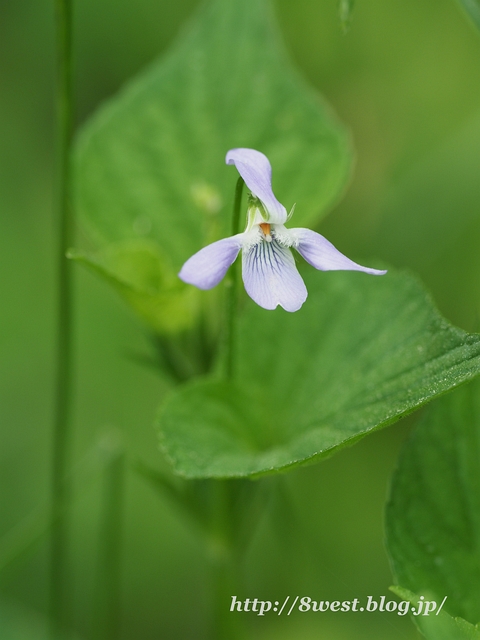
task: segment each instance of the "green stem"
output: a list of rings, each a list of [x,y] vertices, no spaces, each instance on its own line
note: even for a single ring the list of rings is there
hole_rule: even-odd
[[[66,560],[70,490],[66,472],[68,459],[67,455],[70,436],[69,422],[71,391],[71,374],[72,370],[71,353],[72,291],[71,265],[66,256],[67,249],[71,246],[72,226],[72,217],[70,207],[70,177],[69,160],[73,128],[72,53],[72,13],[71,0],[56,0],[58,80],[57,84],[58,120],[58,203],[58,224],[59,232],[57,253],[58,267],[58,329],[56,380],[56,402],[54,422],[52,467],[52,520],[54,524],[52,532],[50,588],[50,608],[53,639],[59,638],[68,623],[68,617],[66,573]]]
[[[234,372],[235,334],[235,326],[237,306],[238,290],[238,270],[234,264],[230,270],[229,277],[227,281],[226,302],[225,363],[225,377],[232,380]],[[239,233],[239,229],[241,206],[242,196],[244,183],[243,179],[239,177],[236,185],[234,202],[232,220],[232,235]]]
[[[212,640],[240,640],[243,636],[243,632],[240,618],[230,611],[231,602],[234,595],[239,596],[235,578],[238,570],[232,558],[226,557],[224,558],[216,558],[212,564],[212,576],[213,584],[212,595],[214,600],[213,605],[213,626],[211,630],[211,636]]]
[[[238,595],[239,575],[240,562],[238,556],[239,550],[236,545],[232,509],[232,504],[236,496],[236,484],[228,480],[212,480],[211,485],[213,510],[210,526],[210,544],[209,553],[212,572],[212,623],[211,636],[213,640],[236,640],[243,637],[242,629],[239,618],[230,612],[231,596]]]
[[[108,457],[105,466],[105,473],[102,510],[102,521],[100,533],[99,573],[96,585],[96,591],[95,604],[96,608],[95,625],[93,636],[99,640],[118,640],[120,633],[120,609],[122,527],[124,504],[125,460],[123,449],[120,441],[114,434],[105,442],[106,453]]]

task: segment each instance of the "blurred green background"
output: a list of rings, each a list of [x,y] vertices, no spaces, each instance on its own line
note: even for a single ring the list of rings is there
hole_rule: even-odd
[[[366,263],[370,256],[419,272],[446,318],[467,330],[478,330],[480,251],[480,37],[453,0],[357,0],[351,31],[344,36],[338,22],[336,0],[275,0],[277,14],[289,52],[308,81],[322,93],[351,132],[358,157],[350,188],[319,229],[343,251]],[[53,212],[54,140],[54,19],[52,3],[0,0],[0,127],[2,146],[0,169],[1,342],[0,557],[13,528],[48,500],[52,411],[55,320],[55,221]],[[244,566],[244,597],[279,599],[296,593],[318,599],[338,600],[387,595],[392,579],[383,543],[383,505],[398,452],[413,420],[368,437],[354,447],[318,465],[289,473],[283,478],[290,507],[265,518],[254,538]],[[130,353],[148,350],[146,332],[105,285],[78,267],[76,271],[76,351],[75,436],[72,455],[75,466],[75,504],[70,568],[74,581],[74,618],[79,639],[91,637],[100,506],[101,468],[100,440],[113,428],[122,431],[129,461],[143,460],[156,468],[161,464],[152,421],[167,386],[155,373],[131,361]],[[170,504],[134,473],[128,473],[122,593],[122,640],[208,638],[206,564],[194,535]],[[77,122],[82,123],[100,102],[167,47],[197,4],[192,0],[169,3],[150,0],[85,0],[76,3],[75,29]],[[307,614],[278,618],[244,617],[254,638],[407,639],[418,638],[410,620],[391,614]],[[0,573],[0,637],[4,640],[42,638],[47,589],[47,545],[45,541]]]

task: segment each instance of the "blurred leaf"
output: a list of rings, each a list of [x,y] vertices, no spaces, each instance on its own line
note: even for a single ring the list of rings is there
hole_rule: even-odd
[[[418,593],[431,592],[437,600],[449,595],[445,608],[452,616],[459,616],[473,623],[480,621],[480,476],[479,471],[480,449],[480,384],[476,381],[436,403],[424,417],[405,448],[397,471],[394,475],[390,499],[387,509],[387,542],[397,582]]]
[[[199,306],[199,291],[186,285],[178,279],[176,273],[162,257],[160,249],[153,241],[145,239],[135,239],[106,247],[94,257],[75,251],[68,252],[70,257],[84,264],[111,284],[144,321],[160,334],[172,333],[190,328],[198,314]]]
[[[480,29],[480,0],[458,0],[468,14],[472,20],[475,25]]]
[[[223,524],[221,533],[225,543],[233,550],[243,551],[251,541],[253,531],[268,511],[274,499],[281,495],[281,490],[275,478],[262,479],[262,481],[253,481],[244,479],[220,480],[203,479],[199,480],[185,480],[176,476],[170,477],[163,471],[155,470],[139,462],[136,466],[137,472],[158,492],[169,499],[173,504],[203,535],[207,550],[218,542],[219,532],[219,521]]]
[[[439,258],[444,259],[452,254],[452,246],[461,236],[463,231],[468,227],[471,234],[476,221],[478,226],[478,203],[480,199],[480,185],[478,179],[478,165],[480,154],[480,113],[478,113],[450,137],[425,154],[406,171],[396,176],[387,195],[378,233],[389,256],[402,264],[407,251],[410,263],[414,262],[415,269],[424,268]],[[474,237],[478,244],[478,230]]]
[[[321,458],[379,428],[390,424],[436,396],[474,376],[480,371],[480,336],[467,334],[449,325],[439,314],[418,282],[408,275],[391,272],[382,278],[366,277],[362,274],[345,272],[318,273],[311,270],[306,275],[310,295],[301,310],[291,315],[280,309],[269,312],[251,304],[239,320],[238,362],[235,381],[229,383],[207,378],[184,386],[172,393],[161,411],[159,421],[162,445],[178,473],[190,477],[227,477],[266,473]]]
[[[46,617],[33,608],[29,608],[17,602],[13,598],[6,596],[0,603],[0,637],[3,640],[49,640],[51,637],[50,623],[47,617]],[[81,637],[76,632],[69,630],[65,630],[57,635],[58,640],[81,640]]]
[[[48,640],[48,629],[47,620],[41,617],[38,613],[28,609],[13,605],[9,602],[0,602],[0,637],[6,640]]]
[[[351,23],[353,11],[355,0],[339,0],[338,5],[339,15],[343,30],[346,31],[349,29]]]
[[[480,218],[479,214],[480,184],[478,177],[478,166],[480,155],[480,114],[478,113],[450,137],[424,155],[406,171],[396,176],[392,183],[383,206],[375,241],[371,245],[381,243],[382,249],[392,262],[399,265],[408,264],[434,287],[434,296],[441,309],[448,309],[462,326],[476,326],[471,311],[464,311],[478,305],[478,288],[476,284],[476,275],[480,269]]]
[[[474,626],[463,619],[459,617],[453,618],[442,608],[437,615],[434,611],[429,615],[413,615],[412,618],[424,636],[429,640],[480,640],[480,633],[478,626]],[[406,589],[398,586],[395,586],[390,588],[397,596],[412,603],[416,608],[420,600],[419,596]],[[437,601],[437,607],[441,606],[441,601]]]
[[[319,96],[297,76],[283,50],[267,0],[212,0],[202,8],[169,54],[153,65],[99,111],[81,132],[75,158],[76,206],[82,221],[94,240],[102,247],[144,237],[154,240],[176,271],[190,255],[208,242],[227,234],[230,224],[230,212],[237,172],[223,163],[227,149],[238,146],[254,147],[266,153],[272,162],[274,191],[288,209],[297,202],[296,222],[300,225],[316,220],[338,197],[348,177],[351,155],[348,136]],[[112,281],[123,281],[121,257],[115,266],[105,270],[95,267]],[[127,299],[137,307],[143,306],[128,292]],[[143,309],[143,316],[148,319],[152,315]]]
[[[205,513],[204,506],[196,494],[196,483],[188,482],[176,476],[172,477],[162,470],[154,469],[144,463],[140,462],[135,465],[135,471],[145,480],[158,492],[169,499],[182,514],[193,521],[193,523],[203,529],[205,526]]]
[[[11,571],[13,574],[17,572],[19,566],[37,552],[40,544],[46,536],[52,526],[46,509],[37,508],[11,529],[4,534],[0,539],[0,574],[5,581],[5,572]]]

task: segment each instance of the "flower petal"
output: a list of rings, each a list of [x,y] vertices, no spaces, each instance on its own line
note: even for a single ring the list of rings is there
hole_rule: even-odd
[[[289,248],[284,247],[276,242],[262,241],[243,250],[242,267],[245,288],[250,297],[260,306],[269,310],[274,309],[279,305],[289,312],[298,311],[307,297],[307,291],[304,283],[296,267],[293,256]]]
[[[217,241],[203,248],[186,261],[178,275],[185,282],[205,290],[213,288],[222,280],[231,264],[235,261],[242,245],[242,240],[243,234],[237,234],[237,235]]]
[[[384,275],[387,271],[364,267],[354,262],[337,250],[334,245],[321,235],[311,230],[307,229],[298,228],[288,230],[289,234],[294,240],[294,246],[307,262],[317,269],[324,271],[333,270],[350,270],[361,271],[373,275]]]
[[[273,193],[271,183],[271,176],[272,172],[270,163],[267,157],[262,153],[254,149],[242,148],[238,148],[228,151],[226,157],[226,163],[235,165],[238,171],[248,187],[255,196],[260,199],[267,211],[270,217],[268,221],[273,224],[283,224],[287,219],[287,212],[284,206],[278,201]]]

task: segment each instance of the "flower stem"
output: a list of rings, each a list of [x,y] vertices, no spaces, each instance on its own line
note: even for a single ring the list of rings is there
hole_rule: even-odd
[[[227,282],[226,299],[226,320],[225,343],[225,377],[232,380],[234,371],[235,332],[236,310],[238,294],[238,271],[237,266],[235,263],[231,268]],[[232,221],[232,235],[236,235],[239,231],[241,205],[244,182],[240,176],[236,184]]]
[[[107,457],[105,463],[101,529],[100,531],[99,568],[96,585],[95,604],[95,627],[92,635],[99,640],[117,640],[120,634],[120,618],[122,529],[124,505],[125,467],[125,459],[122,442],[115,432],[104,439],[103,448]]]
[[[58,137],[57,142],[58,182],[57,209],[59,234],[57,251],[58,271],[58,310],[56,380],[56,401],[54,423],[52,465],[52,520],[53,524],[51,545],[50,602],[51,625],[52,638],[60,638],[68,620],[66,573],[66,555],[70,494],[70,486],[66,475],[68,446],[70,438],[69,417],[70,411],[72,362],[71,358],[72,292],[71,262],[66,259],[66,251],[71,246],[72,228],[72,216],[70,206],[70,177],[69,160],[73,129],[72,52],[72,11],[71,0],[56,0],[57,48],[58,77],[57,84]]]
[[[212,519],[210,525],[210,541],[209,554],[212,573],[212,626],[210,635],[213,640],[240,640],[243,636],[242,629],[239,618],[230,612],[231,596],[239,593],[239,551],[235,535],[235,528],[232,507],[238,497],[237,487],[236,483],[228,480],[211,480],[211,487],[213,503]]]

